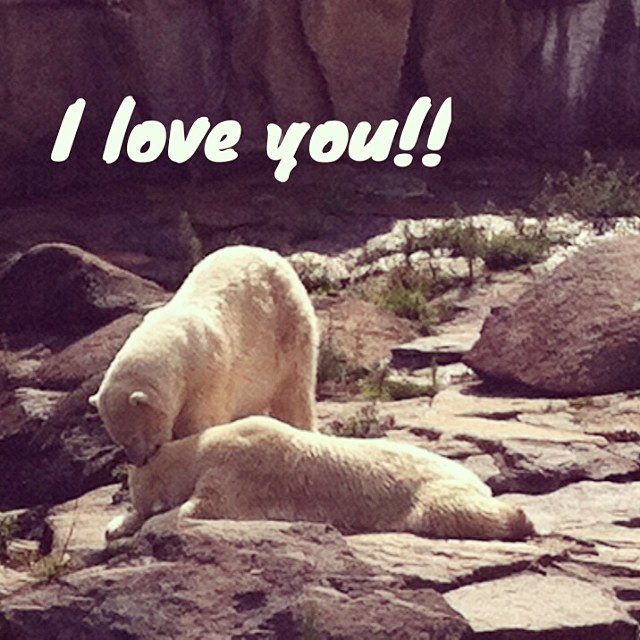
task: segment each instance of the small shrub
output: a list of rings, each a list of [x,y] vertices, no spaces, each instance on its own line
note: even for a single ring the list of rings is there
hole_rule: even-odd
[[[181,252],[185,257],[189,269],[199,262],[203,257],[203,248],[202,243],[197,234],[192,224],[188,211],[181,211],[178,218],[177,236],[178,244]]]
[[[420,384],[404,380],[393,380],[389,379],[390,370],[388,366],[375,367],[360,383],[361,391],[365,397],[383,400],[400,400],[428,396],[434,396],[437,391],[435,384]]]
[[[372,403],[364,406],[343,421],[337,420],[332,422],[330,426],[331,431],[334,435],[342,437],[370,438],[375,437],[380,437],[387,430],[391,428],[395,425],[395,419],[391,416],[380,417],[376,404]]]
[[[17,529],[17,525],[16,518],[11,516],[6,516],[0,519],[0,563],[5,563],[7,560],[8,545],[15,536]]]
[[[65,549],[58,551],[53,551],[49,554],[40,558],[31,565],[31,572],[34,577],[48,582],[53,580],[63,574],[70,568],[71,556]]]
[[[545,259],[550,247],[550,240],[545,236],[541,234],[524,235],[526,234],[514,235],[507,233],[501,233],[494,236],[486,242],[482,255],[487,267],[492,270],[506,270],[515,268],[525,265],[534,264]]]
[[[639,173],[633,173],[626,167],[622,157],[612,170],[606,163],[595,162],[590,152],[584,151],[582,169],[578,175],[570,176],[565,172],[561,172],[556,176],[546,175],[540,192],[532,202],[532,208],[537,211],[548,213],[571,212],[583,217],[592,218],[632,215],[640,212],[640,180]]]
[[[320,344],[318,356],[317,379],[318,386],[323,386],[328,387],[333,391],[340,387],[342,391],[347,391],[352,387],[366,374],[366,369],[351,362],[345,354],[335,348],[331,335],[323,337]]]
[[[416,322],[419,333],[423,335],[430,335],[435,325],[449,319],[452,315],[452,307],[444,301],[433,302],[434,298],[443,293],[453,286],[454,280],[432,272],[421,272],[408,265],[404,265],[389,272],[386,277],[382,286],[369,293],[367,297],[381,308],[402,317]]]

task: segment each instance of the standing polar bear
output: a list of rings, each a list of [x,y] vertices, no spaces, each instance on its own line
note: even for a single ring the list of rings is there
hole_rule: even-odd
[[[240,417],[266,412],[301,429],[313,429],[318,341],[318,328],[313,307],[306,291],[292,267],[283,257],[270,250],[245,246],[233,246],[216,251],[197,264],[172,299],[164,306],[148,313],[139,327],[133,331],[109,367],[98,391],[89,401],[97,407],[111,438],[124,447],[129,461],[141,466],[163,443],[196,433],[212,425],[228,422]]]
[[[254,416],[211,428],[199,434],[163,445],[147,465],[133,469],[129,478],[134,512],[113,519],[106,530],[107,540],[133,534],[151,515],[179,507],[179,516],[212,519],[257,520],[302,520],[330,523],[347,532],[405,531],[436,537],[516,540],[534,533],[532,524],[519,508],[492,497],[490,489],[474,474],[458,463],[418,447],[382,440],[357,440],[298,430],[266,416]]]

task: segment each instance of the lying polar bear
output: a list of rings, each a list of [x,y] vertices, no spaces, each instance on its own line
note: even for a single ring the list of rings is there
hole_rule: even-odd
[[[301,429],[313,429],[318,338],[315,312],[305,289],[291,265],[275,252],[256,247],[234,246],[215,251],[196,266],[172,299],[164,306],[147,314],[139,327],[133,331],[109,367],[98,391],[89,401],[97,407],[111,438],[124,447],[129,461],[140,466],[165,442],[199,432],[206,427],[253,414],[268,413]]]
[[[254,416],[205,430],[200,434],[163,445],[147,465],[131,470],[130,485],[134,511],[111,521],[105,534],[108,540],[132,534],[153,514],[179,507],[178,516],[211,519],[258,520],[303,520],[333,524],[344,532],[406,531],[428,536],[512,540],[523,538],[533,533],[533,525],[520,509],[492,497],[490,489],[474,474],[458,463],[417,447],[384,440],[358,440],[299,430],[266,416]]]

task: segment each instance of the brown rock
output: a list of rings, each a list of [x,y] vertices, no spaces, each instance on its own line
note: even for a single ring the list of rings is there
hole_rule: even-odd
[[[61,584],[43,586],[5,597],[0,604],[0,637],[39,639],[58,637],[104,639],[116,637],[143,638],[278,638],[284,640],[309,637],[326,638],[411,638],[428,637],[467,638],[468,625],[447,606],[441,596],[430,589],[405,590],[395,580],[377,575],[366,565],[355,558],[338,532],[322,525],[296,523],[209,521],[187,521],[176,530],[171,513],[150,521],[127,552],[113,557],[107,566],[95,566],[66,575]]]
[[[35,246],[10,264],[0,275],[0,330],[15,332],[31,331],[39,334],[52,333],[57,335],[86,334],[126,313],[145,310],[167,299],[166,293],[157,285],[116,267],[72,245],[60,244],[44,244]]]
[[[407,50],[411,17],[413,8],[409,0],[324,0],[311,2],[304,0],[302,4],[302,21],[309,45],[315,54],[327,85],[335,117],[351,126],[360,121],[376,122],[393,116],[400,88],[402,67]]]
[[[630,236],[602,242],[576,254],[530,288],[513,305],[493,310],[485,322],[479,340],[464,360],[481,376],[506,382],[523,384],[545,393],[559,395],[580,395],[599,394],[638,388],[640,384],[640,309],[637,304],[637,292],[640,285],[640,237]]]

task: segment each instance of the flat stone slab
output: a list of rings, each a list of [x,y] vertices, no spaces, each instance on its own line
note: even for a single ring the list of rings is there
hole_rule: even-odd
[[[602,541],[625,546],[636,547],[638,566],[640,570],[640,528],[637,523],[640,516],[640,481],[623,483],[586,480],[574,483],[545,495],[504,495],[502,498],[513,502],[524,509],[541,533],[553,532],[595,541]]]
[[[398,369],[419,369],[435,365],[446,365],[461,362],[464,355],[469,352],[479,336],[479,332],[472,332],[468,334],[433,336],[419,338],[411,342],[391,347],[391,366]]]
[[[604,437],[582,433],[578,431],[528,424],[515,419],[495,419],[476,417],[466,417],[438,411],[433,409],[429,401],[419,399],[380,404],[380,412],[392,414],[399,426],[411,428],[416,434],[422,429],[426,434],[446,434],[488,441],[501,441],[510,439],[529,440],[539,440],[557,442],[592,442],[604,445],[607,441]]]
[[[105,548],[105,530],[109,521],[117,515],[124,513],[126,508],[124,504],[118,505],[113,505],[113,497],[120,485],[116,484],[98,488],[87,493],[76,499],[71,500],[56,506],[51,511],[48,518],[54,531],[53,549],[65,549],[70,552],[76,552],[97,551]]]
[[[377,534],[361,534],[346,537],[347,543],[358,559],[382,569],[385,574],[401,576],[411,588],[428,587],[443,592],[471,583],[505,576],[525,570],[541,558],[550,555],[560,555],[568,545],[557,540],[550,539],[541,543],[468,540],[446,540],[428,539],[405,533],[381,533]]]
[[[573,578],[529,573],[462,587],[444,595],[447,602],[467,619],[478,638],[496,640],[510,640],[533,637],[539,640],[545,639],[580,640],[595,639],[635,640],[638,629],[637,625],[617,603],[614,595],[589,582]]]

